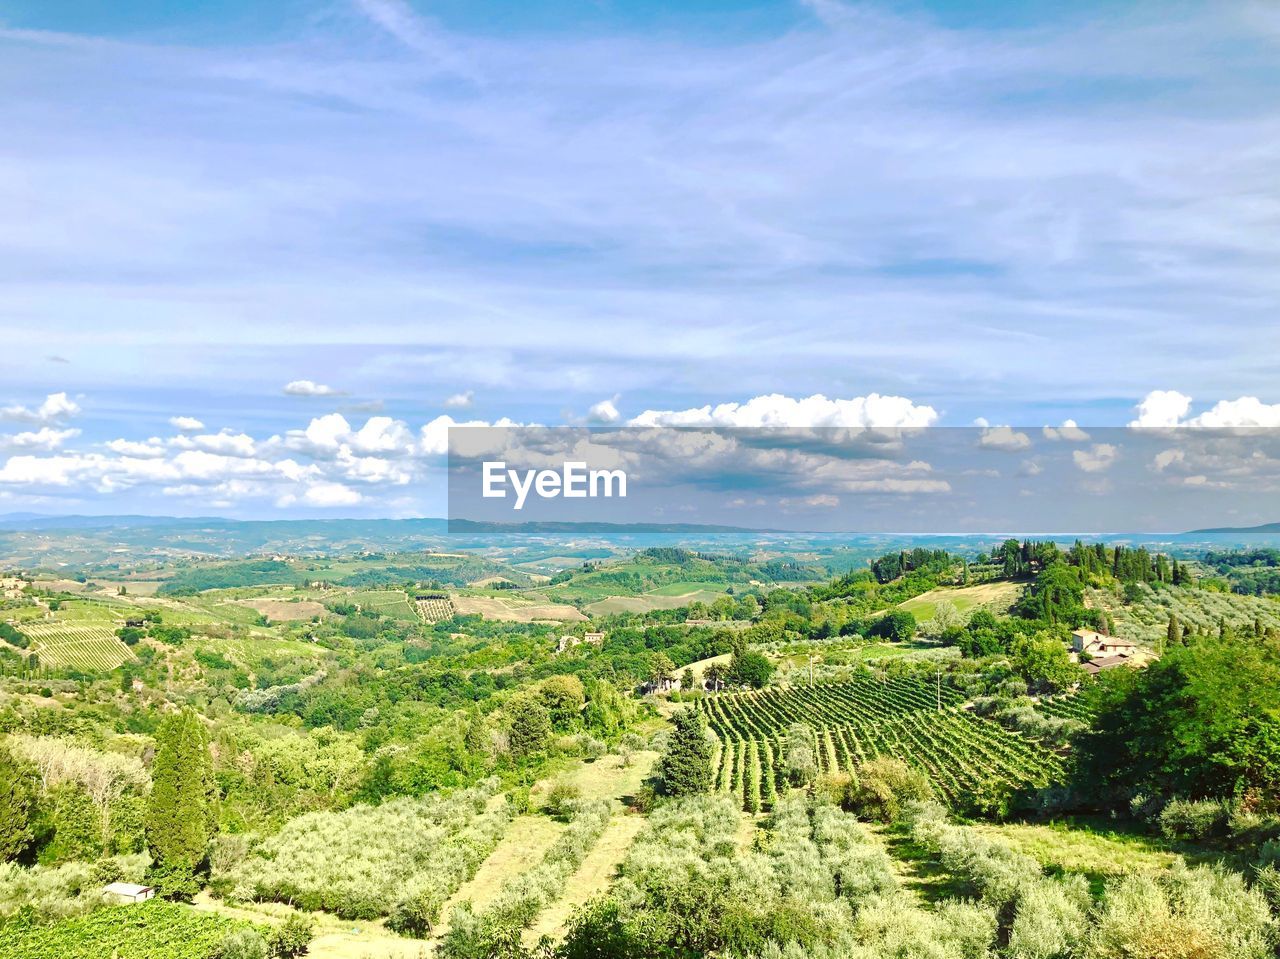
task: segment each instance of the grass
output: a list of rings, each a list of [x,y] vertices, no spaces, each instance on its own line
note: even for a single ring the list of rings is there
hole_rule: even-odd
[[[657,587],[648,591],[647,595],[678,597],[686,597],[699,592],[713,593],[717,598],[726,594],[726,584],[722,583],[706,582],[676,582]]]
[[[978,608],[987,608],[1000,613],[1006,612],[1021,595],[1024,584],[1010,581],[999,581],[964,587],[939,587],[899,604],[898,608],[910,612],[920,621],[934,618],[937,603],[944,600],[950,601],[962,615]]]
[[[524,938],[530,945],[545,935],[557,938],[564,933],[569,920],[576,911],[609,886],[618,873],[618,869],[633,841],[645,824],[645,816],[615,812],[603,835],[587,856],[578,870],[566,883],[561,898],[546,908]]]

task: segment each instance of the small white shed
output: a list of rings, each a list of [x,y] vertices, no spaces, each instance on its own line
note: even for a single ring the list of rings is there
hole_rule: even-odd
[[[156,893],[154,887],[125,882],[112,882],[105,887],[103,891],[104,896],[122,903],[133,903],[145,901],[154,897]]]

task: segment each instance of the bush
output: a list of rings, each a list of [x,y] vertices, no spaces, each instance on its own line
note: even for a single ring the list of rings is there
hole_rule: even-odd
[[[314,921],[309,917],[294,913],[289,916],[283,924],[270,930],[266,939],[267,948],[273,959],[293,959],[306,954],[308,946],[314,935]]]
[[[1198,801],[1175,799],[1169,802],[1160,813],[1158,820],[1162,834],[1168,838],[1190,839],[1197,840],[1224,833],[1230,811],[1219,801],[1204,800]]]
[[[928,778],[921,772],[894,758],[880,757],[858,766],[857,779],[847,790],[843,806],[861,817],[881,822],[893,822],[899,818],[904,804],[931,798],[932,792]]]
[[[553,784],[548,793],[545,806],[548,813],[553,816],[559,818],[567,817],[575,801],[579,799],[581,791],[577,784],[565,779],[558,779]]]
[[[250,929],[242,929],[227,933],[216,946],[213,959],[267,959],[268,947],[262,936]]]

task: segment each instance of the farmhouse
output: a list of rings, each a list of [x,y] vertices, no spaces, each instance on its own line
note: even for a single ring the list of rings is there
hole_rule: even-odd
[[[146,901],[156,896],[154,887],[125,882],[112,882],[103,889],[103,896],[122,903],[134,903]]]
[[[1096,675],[1102,671],[1120,666],[1132,664],[1131,658],[1126,655],[1114,655],[1093,659],[1081,664],[1081,668],[1091,675]]]
[[[1135,643],[1087,629],[1077,629],[1072,632],[1072,648],[1077,653],[1084,653],[1095,657],[1104,656],[1115,656],[1130,657],[1136,652]]]
[[[604,632],[587,632],[581,637],[566,634],[560,637],[557,644],[557,654],[561,654],[581,643],[586,643],[594,645],[601,645],[605,637]]]

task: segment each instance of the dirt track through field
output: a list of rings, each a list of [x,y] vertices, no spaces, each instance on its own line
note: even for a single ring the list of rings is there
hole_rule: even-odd
[[[579,908],[606,890],[618,873],[618,869],[633,841],[646,822],[643,816],[617,809],[598,842],[584,860],[580,868],[567,882],[562,897],[547,907],[525,936],[526,942],[533,944],[544,934],[558,940],[565,932],[568,922]]]

